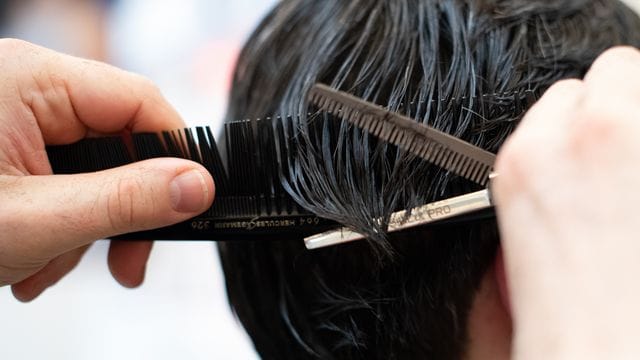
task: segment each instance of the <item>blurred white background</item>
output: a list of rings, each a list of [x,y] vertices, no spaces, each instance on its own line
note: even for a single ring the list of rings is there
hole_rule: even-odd
[[[233,316],[226,301],[224,284],[215,247],[210,243],[160,243],[155,246],[148,268],[146,281],[139,290],[124,290],[110,277],[106,263],[107,242],[100,242],[91,249],[74,272],[30,304],[21,304],[12,297],[9,288],[0,288],[0,360],[40,359],[63,360],[96,359],[253,359],[257,357],[251,344]],[[2,36],[18,37],[68,53],[103,60],[145,75],[157,82],[170,102],[175,105],[190,126],[219,124],[223,116],[233,63],[245,38],[276,0],[207,1],[203,0],[0,0],[8,9],[0,25]],[[628,0],[636,9],[640,9],[640,0]]]
[[[40,359],[65,360],[94,359],[257,359],[252,345],[229,309],[217,253],[212,243],[157,243],[152,253],[145,282],[139,290],[125,290],[110,277],[106,262],[107,242],[99,242],[89,251],[76,270],[32,303],[23,305],[13,298],[9,288],[0,288],[0,360]],[[125,0],[115,1],[81,0],[15,0],[5,14],[2,35],[21,38],[71,54],[103,60],[145,75],[156,82],[169,100],[180,112],[189,126],[218,124],[222,120],[233,64],[243,42],[274,2],[270,0],[207,1],[203,0]]]

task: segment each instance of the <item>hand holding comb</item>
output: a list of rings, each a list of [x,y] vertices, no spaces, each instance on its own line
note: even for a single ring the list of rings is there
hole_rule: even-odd
[[[301,239],[306,236],[337,227],[337,223],[319,217],[298,206],[281,185],[281,177],[287,175],[281,171],[279,164],[282,156],[277,153],[277,147],[293,146],[286,143],[294,141],[294,137],[278,133],[285,130],[280,124],[288,120],[283,118],[231,122],[225,125],[225,149],[219,149],[210,128],[202,128],[167,131],[160,134],[152,133],[132,134],[130,146],[120,137],[86,139],[74,144],[48,147],[47,151],[54,173],[67,174],[98,171],[156,157],[174,157],[188,159],[202,164],[213,176],[216,187],[216,195],[213,205],[204,213],[187,221],[169,227],[118,236],[111,239],[124,240],[152,239],[157,240],[213,240],[217,241],[240,240],[271,240]]]

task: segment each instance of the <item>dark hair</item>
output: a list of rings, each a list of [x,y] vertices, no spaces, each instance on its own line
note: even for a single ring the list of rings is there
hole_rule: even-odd
[[[477,189],[472,184],[417,160],[328,116],[308,120],[305,94],[314,83],[322,82],[385,106],[490,150],[496,152],[531,104],[529,93],[539,95],[557,80],[583,76],[594,59],[607,48],[621,44],[640,45],[640,19],[622,3],[612,0],[324,0],[282,0],[258,27],[245,46],[236,69],[227,120],[264,117],[273,114],[301,114],[295,125],[301,145],[288,164],[293,180],[287,184],[293,197],[309,210],[367,233],[372,240],[313,252],[305,251],[302,242],[270,241],[247,243],[224,243],[219,246],[230,302],[262,357],[269,359],[337,358],[342,359],[452,359],[462,357],[467,339],[467,315],[479,282],[494,259],[499,240],[495,222],[489,221],[462,226],[436,227],[384,238],[373,219],[388,217],[392,211]]]

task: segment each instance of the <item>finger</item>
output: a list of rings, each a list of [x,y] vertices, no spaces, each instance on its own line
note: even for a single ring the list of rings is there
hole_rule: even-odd
[[[516,130],[515,134],[522,134],[527,135],[531,131],[544,134],[553,134],[559,132],[551,130],[569,122],[565,114],[572,112],[580,103],[584,95],[584,91],[585,85],[583,81],[576,79],[569,79],[559,81],[549,88],[527,113],[520,125]]]
[[[633,136],[638,127],[637,115],[640,111],[640,51],[629,47],[618,47],[607,51],[596,60],[585,78],[586,90],[586,99],[577,119],[586,134],[576,133],[583,138],[576,139],[576,148],[580,151],[585,144],[593,148],[596,144],[605,145],[600,140],[614,139],[614,143],[619,144],[618,138],[612,134]]]
[[[514,133],[505,143],[498,154],[495,169],[499,175],[492,183],[492,189],[498,208],[504,208],[504,203],[521,192],[523,186],[539,171],[546,166],[550,166],[547,154],[555,152],[563,141],[560,139],[571,125],[573,114],[580,105],[584,95],[584,83],[579,80],[564,80],[553,85],[526,115],[521,124]]]
[[[150,241],[112,241],[109,248],[108,261],[110,271],[114,278],[122,285],[129,288],[139,287],[144,281],[147,262],[151,252],[153,243]]]
[[[136,163],[96,173],[73,175],[14,177],[3,182],[0,176],[0,194],[4,201],[0,205],[0,219],[5,225],[5,229],[16,229],[24,241],[10,244],[14,252],[34,258],[45,258],[61,254],[98,239],[120,234],[162,227],[186,220],[204,211],[211,205],[214,194],[213,180],[208,172],[199,164],[182,159],[160,158]]]
[[[16,83],[23,101],[35,116],[46,144],[60,144],[74,142],[84,137],[88,130],[104,133],[116,133],[124,129],[139,132],[152,132],[184,127],[182,119],[163,97],[158,88],[145,78],[102,63],[61,54],[45,48],[17,40],[1,40],[0,45],[8,49],[4,53],[12,55],[3,65],[13,67],[16,73]],[[9,87],[5,87],[7,91],[15,91]]]
[[[87,250],[90,246],[83,246],[83,247],[73,250],[58,257],[49,262],[45,267],[33,275],[13,285],[12,286],[12,292],[17,299],[23,302],[27,302],[31,301],[37,297],[48,288],[52,286],[76,267]]]
[[[590,97],[596,101],[593,102],[605,104],[612,108],[616,107],[620,103],[625,110],[630,99],[631,100],[640,101],[640,51],[631,47],[615,47],[605,52],[596,59],[588,73],[586,74],[585,79]]]

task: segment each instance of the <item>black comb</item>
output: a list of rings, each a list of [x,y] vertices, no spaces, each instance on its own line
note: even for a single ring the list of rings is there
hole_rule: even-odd
[[[303,209],[290,197],[281,184],[289,177],[281,168],[280,163],[287,160],[279,158],[277,149],[292,145],[286,143],[294,140],[289,136],[278,136],[277,129],[283,129],[276,122],[291,121],[290,117],[260,120],[240,121],[225,124],[225,148],[221,152],[209,127],[164,132],[160,134],[150,133],[132,134],[130,147],[122,137],[92,138],[69,145],[46,147],[49,159],[55,174],[69,174],[99,171],[147,159],[167,156],[188,159],[202,164],[213,176],[216,186],[216,198],[212,207],[202,214],[188,221],[164,228],[113,237],[122,240],[214,240],[218,241],[267,239],[278,240],[297,239],[301,240],[306,236],[338,227],[337,223],[321,218]]]
[[[496,155],[402,115],[387,110],[380,106],[365,101],[347,93],[333,89],[323,84],[315,84],[308,94],[309,101],[321,109],[350,122],[384,141],[394,144],[436,165],[483,186],[487,186],[495,161]]]

